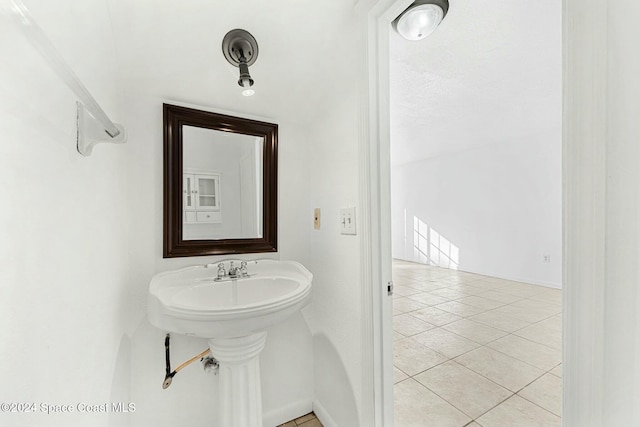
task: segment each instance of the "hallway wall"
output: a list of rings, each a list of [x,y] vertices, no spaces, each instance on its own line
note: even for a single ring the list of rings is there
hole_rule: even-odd
[[[561,133],[559,128],[554,131],[470,150],[449,154],[392,167],[392,249],[394,258],[437,265],[497,277],[561,288],[562,261],[561,234],[562,195],[561,190]],[[544,262],[544,255],[549,255],[549,263]]]

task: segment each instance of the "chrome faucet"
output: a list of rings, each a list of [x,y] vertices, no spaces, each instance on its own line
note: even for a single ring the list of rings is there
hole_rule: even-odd
[[[234,261],[230,261],[229,266],[228,273],[225,267],[223,262],[218,264],[218,268],[217,277],[213,280],[217,281],[221,281],[230,280],[249,277],[246,261],[242,261],[239,267],[234,266]]]

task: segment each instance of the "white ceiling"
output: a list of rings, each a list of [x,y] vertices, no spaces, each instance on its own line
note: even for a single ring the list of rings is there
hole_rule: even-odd
[[[450,0],[450,9],[442,24],[432,35],[421,41],[414,42],[403,40],[395,31],[390,31],[391,119],[391,155],[393,164],[400,164],[449,153],[502,142],[516,143],[528,136],[554,132],[559,136],[561,127],[561,0],[538,0],[533,2],[520,0]]]
[[[284,0],[247,0],[241,1],[203,0],[108,0],[119,56],[124,67],[125,86],[168,99],[271,118],[296,122],[311,120],[320,108],[329,108],[325,89],[351,83],[343,80],[344,70],[355,59],[347,54],[348,40],[353,40],[352,16],[354,8],[349,0],[314,1]],[[256,39],[260,48],[256,63],[249,68],[255,82],[256,95],[242,98],[240,88],[237,84],[239,71],[225,60],[221,47],[222,39],[227,32],[236,28],[247,29]]]
[[[352,0],[303,1],[299,0],[246,0],[242,1],[204,0],[106,0],[115,40],[115,45],[124,91],[134,91],[165,99],[299,123],[313,120],[320,110],[331,109],[337,95],[354,91],[359,54],[355,51],[357,37]],[[449,12],[442,24],[430,37],[418,42],[406,41],[390,29],[391,113],[392,162],[396,164],[505,141],[516,143],[525,136],[561,131],[561,0],[450,0]],[[242,97],[237,83],[238,69],[227,63],[221,51],[221,43],[226,32],[234,28],[245,28],[256,37],[261,51],[250,71],[256,82],[256,94],[249,98]]]

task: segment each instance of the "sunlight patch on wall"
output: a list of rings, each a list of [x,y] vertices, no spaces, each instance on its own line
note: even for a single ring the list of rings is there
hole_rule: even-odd
[[[415,261],[422,263],[453,269],[457,269],[459,264],[459,248],[453,244],[447,239],[416,216],[413,217],[413,254]]]

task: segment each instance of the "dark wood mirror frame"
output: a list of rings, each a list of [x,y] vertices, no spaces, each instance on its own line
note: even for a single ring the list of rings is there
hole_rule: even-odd
[[[249,119],[225,115],[167,104],[163,104],[164,177],[164,195],[163,258],[250,253],[277,252],[277,151],[278,125]],[[263,137],[263,177],[262,181],[263,201],[262,217],[263,225],[263,236],[259,238],[251,238],[208,240],[183,240],[183,211],[182,207],[183,175],[183,129],[184,125],[259,137]]]

